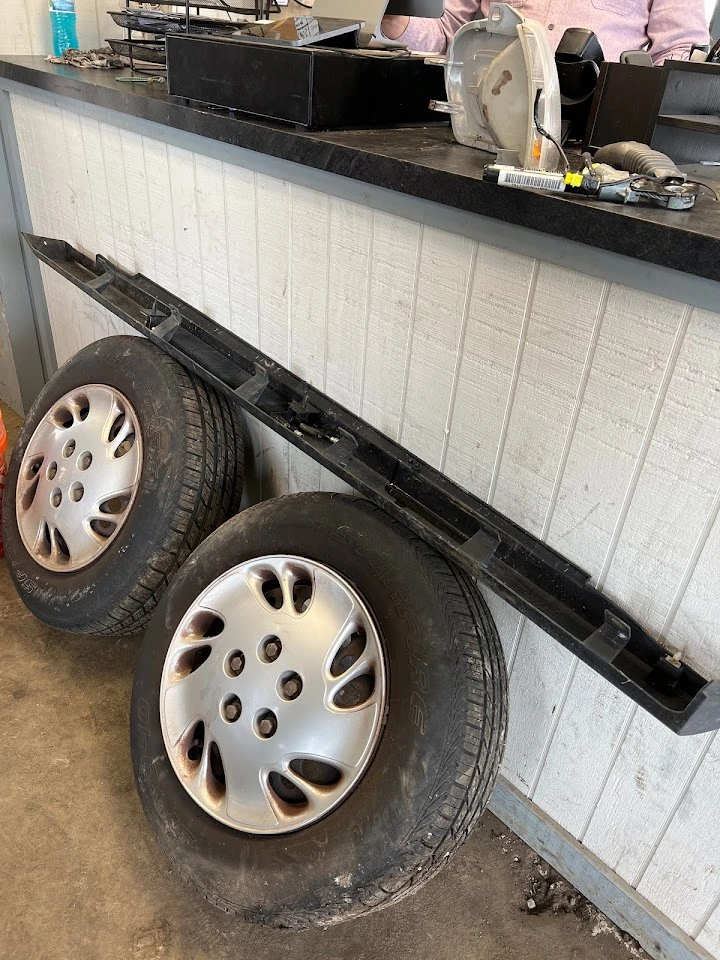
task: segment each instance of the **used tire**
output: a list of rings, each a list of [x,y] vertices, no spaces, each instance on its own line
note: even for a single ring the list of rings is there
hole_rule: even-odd
[[[393,903],[418,889],[446,863],[472,829],[490,794],[500,762],[506,725],[506,669],[494,623],[473,582],[423,541],[366,501],[339,495],[301,494],[258,504],[226,523],[196,550],[170,586],[145,635],[136,670],[131,713],[131,743],[136,781],[144,809],[165,853],[181,875],[215,906],[249,920],[284,927],[332,924]]]
[[[10,462],[3,511],[3,539],[11,575],[24,602],[34,615],[52,627],[77,633],[118,635],[143,631],[171,577],[200,542],[239,508],[243,476],[242,426],[229,402],[148,341],[139,337],[123,336],[99,340],[80,351],[53,376],[34,403],[19,437]]]

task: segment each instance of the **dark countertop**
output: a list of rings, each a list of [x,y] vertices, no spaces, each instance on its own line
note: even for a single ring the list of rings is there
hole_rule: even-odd
[[[427,200],[615,252],[697,276],[720,281],[720,205],[704,193],[690,212],[670,212],[647,206],[624,206],[576,198],[509,189],[481,181],[482,169],[487,155],[455,143],[448,126],[318,133],[304,131],[204,107],[167,95],[159,84],[117,84],[118,71],[83,70],[49,64],[41,57],[0,57],[0,77],[216,140]]]

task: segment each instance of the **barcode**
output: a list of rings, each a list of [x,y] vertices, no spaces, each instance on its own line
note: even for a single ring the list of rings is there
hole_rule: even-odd
[[[561,175],[553,175],[531,174],[514,171],[502,171],[499,175],[498,182],[513,186],[555,191],[556,192],[563,192],[565,188],[564,179]]]

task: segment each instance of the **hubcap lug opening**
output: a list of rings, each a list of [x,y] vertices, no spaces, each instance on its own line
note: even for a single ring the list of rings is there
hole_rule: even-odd
[[[262,646],[262,656],[266,662],[271,663],[278,659],[282,650],[282,643],[278,638],[273,636],[264,640]]]
[[[300,695],[302,691],[303,685],[301,677],[296,673],[290,673],[282,676],[280,680],[280,695],[285,699],[289,701],[297,699]]]
[[[244,669],[245,665],[245,659],[244,654],[240,651],[235,651],[228,656],[226,663],[226,671],[227,675],[234,678],[240,675]]]
[[[233,723],[240,718],[242,711],[242,705],[239,699],[234,696],[232,696],[224,702],[222,709],[222,713],[225,720],[230,723]]]
[[[276,733],[277,729],[277,719],[274,713],[269,710],[263,710],[257,716],[255,722],[256,730],[259,736],[264,739],[268,739]]]

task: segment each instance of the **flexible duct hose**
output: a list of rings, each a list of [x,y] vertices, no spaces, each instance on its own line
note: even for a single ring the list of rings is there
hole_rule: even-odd
[[[605,163],[619,170],[627,171],[632,174],[651,177],[678,179],[684,181],[686,177],[667,155],[651,149],[648,145],[633,141],[625,141],[603,146],[597,151],[594,157],[594,163]]]

